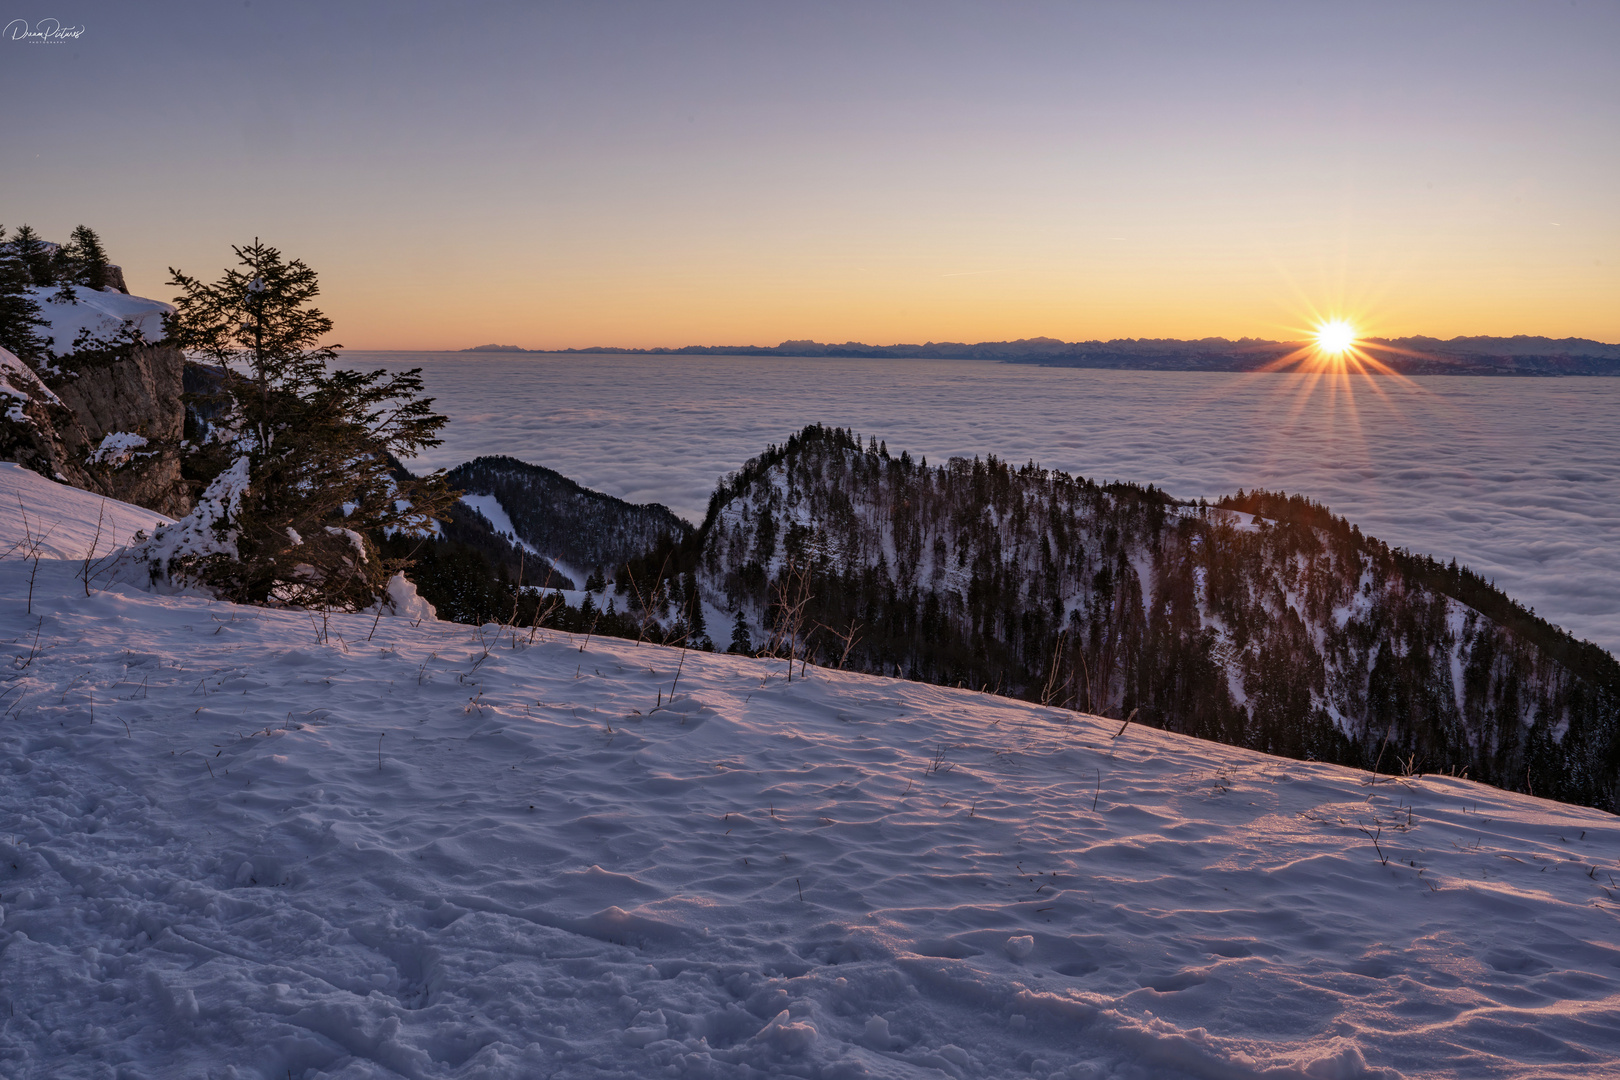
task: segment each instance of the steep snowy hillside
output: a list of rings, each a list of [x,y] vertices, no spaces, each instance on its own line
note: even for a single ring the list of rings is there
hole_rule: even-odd
[[[1232,508],[1178,505],[1152,488],[1097,483],[1030,465],[959,459],[930,467],[875,443],[862,448],[846,430],[812,426],[734,474],[713,497],[696,566],[705,599],[742,612],[778,647],[807,648],[864,670],[1007,693],[1120,717],[1283,755],[1369,767],[1400,762],[1611,809],[1620,801],[1620,663],[1541,621],[1472,574],[1390,549],[1313,503],[1263,494],[1228,501]]]
[[[21,562],[36,552],[45,560],[105,560],[140,532],[151,533],[155,526],[173,521],[154,511],[55,483],[13,462],[0,462],[0,556]]]
[[[783,663],[375,615],[330,617],[83,586],[74,542],[59,560],[0,559],[0,1075],[23,1078],[856,1077],[1611,1077],[1620,1067],[1620,950],[1616,941],[1620,830],[1612,816],[1444,777],[1377,778],[1339,766],[1293,761],[977,693],[813,668],[787,681]],[[66,538],[94,520],[99,499],[59,488],[45,527]],[[17,518],[0,514],[0,551],[17,540]]]

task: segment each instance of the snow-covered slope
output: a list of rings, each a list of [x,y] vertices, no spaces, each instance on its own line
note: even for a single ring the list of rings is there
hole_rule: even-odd
[[[789,682],[780,663],[397,618],[270,611],[114,589],[86,597],[71,558],[40,562],[28,613],[28,563],[0,560],[0,1074],[8,1077],[838,1077],[1600,1077],[1620,1070],[1618,827],[1613,816],[1437,776],[1388,781],[979,694],[813,668]],[[61,503],[93,518],[96,499],[65,493]]]
[[[138,530],[151,533],[156,526],[170,523],[172,519],[151,510],[55,483],[13,462],[0,462],[0,554],[16,560],[26,557],[36,548],[44,559],[84,560],[93,551],[96,559],[109,555],[115,548],[127,544]]]
[[[528,554],[538,556],[557,572],[575,582],[584,583],[587,575],[555,558],[549,557],[522,538],[496,495],[462,494],[460,501],[484,517],[501,536],[519,547]]]

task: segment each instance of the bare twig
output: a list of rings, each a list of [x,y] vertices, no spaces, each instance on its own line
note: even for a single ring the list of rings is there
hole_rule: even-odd
[[[1381,835],[1381,823],[1375,820],[1376,832],[1369,832],[1364,826],[1358,826],[1359,830],[1369,837],[1372,841],[1378,854],[1381,864],[1387,866],[1389,861],[1382,851],[1379,842]]]
[[[684,660],[687,652],[683,644],[680,660],[675,677],[672,684],[670,701],[673,702],[680,677],[684,667]]]
[[[1065,633],[1060,631],[1055,641],[1052,660],[1048,678],[1041,694],[1040,703],[1043,707],[1050,705],[1056,692],[1057,680],[1060,668],[1059,659]]]
[[[843,632],[837,631],[823,623],[818,623],[819,627],[843,645],[835,667],[841,670],[847,662],[848,658],[854,647],[862,638],[860,632],[861,625],[859,621],[853,621]]]
[[[90,597],[90,568],[101,537],[107,501],[104,497],[99,507],[96,529],[91,545],[85,556],[80,574],[83,581],[86,597]]]
[[[43,623],[43,616],[40,616],[36,628],[36,632],[33,644],[27,656],[19,667],[19,671],[27,668],[40,653],[39,639]]]

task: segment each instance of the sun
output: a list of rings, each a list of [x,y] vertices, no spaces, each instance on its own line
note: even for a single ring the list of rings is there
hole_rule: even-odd
[[[1356,334],[1354,329],[1346,320],[1332,320],[1319,325],[1316,334],[1317,349],[1322,353],[1336,356],[1341,355],[1350,350],[1356,341]]]

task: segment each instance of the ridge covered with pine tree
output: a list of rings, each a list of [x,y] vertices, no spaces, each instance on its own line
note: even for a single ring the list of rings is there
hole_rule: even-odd
[[[994,691],[1290,756],[1389,770],[1456,771],[1504,787],[1614,809],[1620,775],[1620,665],[1606,652],[1541,621],[1470,572],[1389,548],[1314,502],[1270,493],[1241,493],[1216,506],[1179,504],[1150,486],[1100,484],[1029,464],[957,459],[933,467],[843,430],[812,425],[724,480],[688,553],[703,598],[736,616],[771,651],[888,675]]]
[[[483,456],[456,467],[445,476],[451,486],[470,495],[493,495],[509,515],[519,540],[585,574],[597,572],[611,577],[617,568],[665,543],[686,541],[693,533],[692,526],[661,504],[636,504],[586,488],[550,469],[505,456]]]

